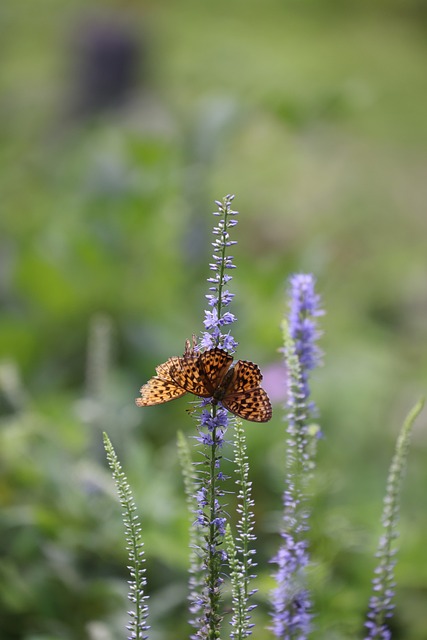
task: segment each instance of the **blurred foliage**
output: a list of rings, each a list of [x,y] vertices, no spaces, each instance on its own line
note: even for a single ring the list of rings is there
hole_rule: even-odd
[[[141,511],[148,563],[153,639],[186,638],[187,513],[176,459],[175,432],[194,428],[182,401],[142,411],[132,405],[139,386],[152,375],[156,364],[182,352],[185,339],[201,330],[209,255],[212,200],[233,191],[241,215],[237,233],[234,313],[238,316],[239,357],[257,360],[265,371],[280,360],[280,322],[284,309],[284,281],[294,270],[315,272],[327,314],[323,320],[325,364],[312,383],[325,437],[320,443],[312,526],[313,582],[318,640],[362,637],[362,623],[368,599],[385,482],[395,436],[407,409],[425,389],[427,380],[426,197],[427,146],[426,3],[421,0],[353,1],[278,0],[201,3],[195,0],[122,3],[111,0],[90,7],[84,1],[21,0],[1,5],[0,190],[3,198],[0,225],[0,507],[0,637],[5,640],[107,639],[124,636],[126,604],[126,559],[119,508],[103,453],[101,432],[107,431],[126,470]],[[421,640],[426,637],[427,552],[425,547],[426,417],[416,426],[403,497],[394,639]],[[144,60],[138,80],[126,101],[82,117],[69,110],[81,87],[72,59],[84,24],[106,18],[141,43]],[[283,426],[279,402],[272,422],[266,427],[247,426],[258,523],[260,607],[256,610],[258,640],[268,638],[267,594],[272,585],[268,560],[276,550],[283,478]]]

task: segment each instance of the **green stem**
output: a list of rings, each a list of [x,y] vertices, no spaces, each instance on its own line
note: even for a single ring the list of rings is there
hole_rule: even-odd
[[[212,435],[213,443],[211,447],[209,488],[210,487],[210,508],[208,543],[208,574],[207,578],[208,586],[209,607],[210,615],[208,624],[210,640],[216,640],[221,637],[219,628],[221,620],[218,609],[219,599],[219,589],[218,585],[220,564],[218,556],[217,545],[217,525],[215,521],[217,516],[216,501],[216,456],[217,452],[216,435],[216,427],[213,428]],[[212,405],[212,418],[216,418],[217,409],[216,405]]]
[[[224,201],[224,214],[223,223],[224,225],[222,233],[222,249],[221,258],[220,275],[218,287],[218,299],[217,308],[218,318],[222,317],[221,316],[222,302],[222,295],[224,275],[225,266],[226,258],[226,251],[227,247],[226,242],[226,238],[228,234],[227,229],[227,216],[228,212],[229,204]],[[216,339],[215,346],[217,347],[219,343],[220,336],[218,335]]]
[[[390,568],[395,548],[395,540],[397,536],[396,526],[397,522],[400,496],[404,472],[406,467],[409,444],[413,423],[425,405],[422,397],[409,413],[406,418],[397,439],[395,450],[391,465],[387,482],[386,495],[382,517],[385,532],[383,538],[385,542],[384,546],[379,549],[382,593],[380,595],[383,604],[376,612],[375,621],[378,629],[382,628],[386,621],[386,613],[384,602],[387,596],[387,590],[393,578]]]

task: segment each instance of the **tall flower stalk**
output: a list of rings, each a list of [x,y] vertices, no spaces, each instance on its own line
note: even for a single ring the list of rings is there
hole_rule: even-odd
[[[325,314],[320,306],[321,302],[320,297],[315,291],[315,278],[310,274],[295,274],[289,278],[289,288],[288,293],[290,306],[288,318],[290,338],[295,342],[295,351],[299,361],[304,397],[307,401],[310,394],[309,377],[310,372],[319,364],[322,354],[316,342],[322,336],[317,325],[317,318]],[[286,362],[286,351],[285,353],[285,364]]]
[[[198,507],[197,498],[195,494],[196,478],[195,470],[188,442],[181,430],[177,437],[178,454],[181,466],[188,509],[190,516],[190,528],[189,545],[190,549],[189,560],[189,582],[188,580],[189,592],[188,599],[190,603],[189,611],[191,615],[198,613],[200,607],[199,604],[204,582],[204,578],[203,567],[200,556],[200,552],[203,542],[201,527],[194,526],[194,517]],[[191,625],[198,627],[196,620],[190,620]]]
[[[208,302],[209,309],[205,311],[204,325],[206,330],[203,334],[200,347],[204,349],[219,347],[230,353],[234,353],[237,343],[231,335],[230,331],[224,331],[224,327],[233,323],[236,319],[234,315],[226,310],[234,297],[225,287],[232,280],[232,276],[227,271],[234,269],[233,256],[227,255],[228,248],[238,243],[230,239],[230,229],[237,225],[237,218],[238,212],[231,209],[231,204],[235,196],[227,195],[222,202],[214,201],[219,210],[212,213],[220,218],[213,230],[215,239],[212,245],[214,249],[213,262],[209,264],[212,274],[207,280],[210,285],[209,289],[210,293],[206,295]]]
[[[111,442],[106,433],[103,433],[104,445],[109,463],[116,486],[122,510],[123,523],[125,527],[126,547],[128,553],[130,577],[128,597],[134,608],[128,612],[130,619],[127,629],[129,633],[128,640],[147,640],[149,627],[147,624],[148,610],[147,602],[148,596],[145,595],[146,579],[145,559],[141,534],[141,528],[138,516],[135,514],[136,508],[131,490]]]
[[[250,603],[250,597],[255,593],[256,589],[250,590],[250,581],[257,576],[252,573],[256,565],[253,558],[255,550],[252,546],[256,538],[253,532],[254,524],[254,515],[253,511],[254,503],[252,496],[252,484],[249,480],[249,467],[244,429],[240,420],[235,420],[234,429],[234,456],[237,478],[236,483],[239,488],[237,496],[238,503],[237,508],[238,517],[236,538],[234,541],[228,524],[227,527],[226,546],[229,559],[232,594],[232,614],[230,639],[241,640],[251,635],[254,626],[251,622],[251,612],[256,605]]]
[[[309,373],[318,363],[320,355],[316,342],[319,335],[316,322],[316,318],[323,313],[319,307],[320,300],[314,291],[314,279],[311,275],[297,274],[290,279],[290,308],[289,319],[283,323],[284,355],[287,372],[287,399],[286,410],[287,432],[287,448],[283,519],[282,542],[278,552],[271,562],[279,565],[275,574],[277,586],[273,593],[272,631],[276,637],[285,640],[303,640],[308,637],[312,626],[312,605],[309,592],[306,585],[306,569],[309,562],[307,535],[308,527],[307,486],[313,466],[313,452],[308,431],[313,405],[309,403]]]
[[[370,600],[365,626],[367,630],[365,640],[390,640],[391,633],[387,624],[393,613],[394,607],[393,601],[395,588],[394,569],[396,562],[395,557],[397,550],[395,541],[398,535],[397,530],[397,523],[399,512],[400,492],[405,469],[413,423],[423,408],[424,401],[419,401],[408,415],[398,436],[395,452],[391,465],[387,482],[382,517],[383,534],[380,539],[376,556],[378,560],[378,564],[375,570],[375,576],[372,582],[373,586],[373,594]]]
[[[222,448],[224,443],[224,436],[229,424],[228,412],[218,404],[202,402],[202,408],[198,421],[198,431],[197,442],[202,447],[203,465],[199,470],[195,495],[197,504],[195,525],[203,529],[204,535],[204,543],[200,551],[205,578],[202,588],[192,605],[193,611],[199,614],[193,622],[196,632],[192,638],[213,640],[219,638],[222,619],[220,607],[223,566],[228,557],[222,547],[226,528],[226,517],[222,503],[224,492],[222,485],[225,477],[220,469]],[[233,354],[237,343],[226,328],[235,321],[235,316],[226,309],[234,296],[225,286],[232,278],[229,271],[235,268],[228,250],[237,242],[230,240],[229,230],[237,224],[237,212],[232,210],[231,205],[234,196],[226,196],[222,202],[216,201],[218,209],[214,214],[219,220],[213,231],[215,237],[213,259],[210,267],[212,274],[208,279],[210,285],[207,297],[209,309],[205,312],[204,331],[200,344],[200,349],[209,349],[218,347]]]

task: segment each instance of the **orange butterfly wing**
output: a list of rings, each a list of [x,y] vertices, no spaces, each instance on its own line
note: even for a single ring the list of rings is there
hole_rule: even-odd
[[[186,393],[186,390],[176,384],[176,382],[171,378],[170,373],[171,368],[179,364],[180,358],[176,357],[172,357],[167,362],[156,367],[156,371],[157,375],[152,378],[144,385],[140,389],[141,396],[135,400],[138,407],[151,406],[167,402],[182,396]]]
[[[244,361],[238,361],[234,367],[232,376],[225,390],[224,396],[221,402],[225,408],[237,416],[249,421],[258,422],[266,422],[270,420],[272,416],[272,410],[271,403],[265,390],[260,387],[260,383],[262,379],[262,375],[258,366],[252,362]]]
[[[268,422],[272,416],[272,409],[270,401],[265,390],[260,387],[247,392],[239,394],[234,394],[225,397],[222,401],[223,406],[232,413],[243,419],[254,422]]]
[[[205,380],[207,385],[211,391],[210,395],[213,395],[222,382],[233,361],[233,357],[223,350],[219,348],[215,348],[204,352],[200,355],[199,362],[199,367]]]

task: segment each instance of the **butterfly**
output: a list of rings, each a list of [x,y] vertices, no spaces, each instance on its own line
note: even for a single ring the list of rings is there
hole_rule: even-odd
[[[141,397],[136,399],[137,406],[150,406],[167,402],[182,396],[187,392],[203,398],[212,398],[212,404],[220,403],[232,413],[246,420],[256,422],[268,422],[272,415],[272,408],[267,393],[259,386],[263,376],[258,366],[252,362],[239,360],[233,365],[233,357],[217,346],[202,353],[196,351],[187,341],[184,355],[180,357],[172,357],[156,368],[156,375],[140,388]]]

